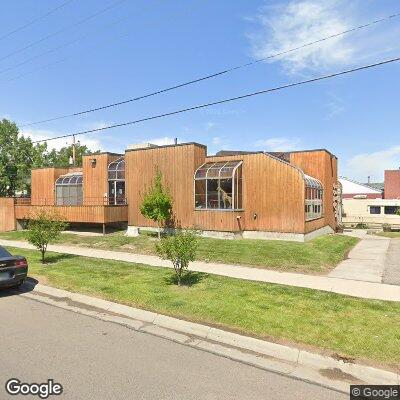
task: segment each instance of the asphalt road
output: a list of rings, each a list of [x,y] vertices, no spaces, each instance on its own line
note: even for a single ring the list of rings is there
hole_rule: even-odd
[[[33,398],[29,396],[10,396],[5,391],[5,382],[12,377],[25,382],[44,382],[51,378],[63,385],[64,392],[61,396],[49,398],[112,400],[117,399],[239,399],[269,399],[273,400],[308,399],[318,400],[347,399],[345,395],[321,387],[271,373],[250,366],[144,333],[139,333],[117,324],[107,322],[55,307],[3,291],[0,295],[0,313],[1,317],[0,340],[0,399]]]

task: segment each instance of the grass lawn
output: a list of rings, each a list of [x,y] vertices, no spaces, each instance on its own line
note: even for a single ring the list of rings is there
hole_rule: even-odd
[[[341,235],[326,235],[305,243],[300,243],[285,241],[247,240],[226,240],[207,238],[199,238],[199,244],[197,256],[198,260],[253,266],[284,271],[301,272],[319,274],[328,272],[336,266],[339,262],[345,258],[349,250],[358,242],[357,238]],[[156,238],[153,233],[144,233],[137,237],[125,237],[122,231],[104,236],[85,236],[65,233],[55,242],[62,244],[122,251],[144,254],[154,254]],[[22,231],[0,233],[0,238],[4,239],[21,240],[26,240],[26,232]]]
[[[76,256],[48,253],[48,264],[42,265],[39,261],[40,257],[38,251],[9,248],[12,253],[27,256],[30,267],[30,274],[56,287],[87,294],[188,320],[217,326],[230,330],[283,343],[296,343],[308,348],[317,348],[328,354],[335,353],[400,369],[400,303],[361,299],[320,291],[273,284],[259,283],[200,273],[190,273],[186,280],[187,285],[179,287],[173,283],[173,270],[115,261],[104,261]]]
[[[376,235],[391,238],[400,238],[400,232],[377,232],[373,234]]]

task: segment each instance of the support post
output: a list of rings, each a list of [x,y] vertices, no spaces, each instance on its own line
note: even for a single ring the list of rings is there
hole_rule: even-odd
[[[102,225],[103,231],[103,235],[107,234],[106,233],[106,225],[104,222]]]

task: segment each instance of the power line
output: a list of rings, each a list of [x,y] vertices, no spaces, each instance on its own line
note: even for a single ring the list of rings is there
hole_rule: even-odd
[[[251,66],[255,64],[287,54],[304,48],[316,44],[362,29],[369,27],[374,25],[400,16],[400,12],[399,12],[371,22],[337,33],[325,37],[287,50],[276,53],[266,57],[255,60],[251,62],[228,68],[224,70],[208,75],[201,77],[182,83],[162,89],[140,96],[114,103],[69,114],[62,115],[51,118],[23,124],[19,125],[21,127],[25,127],[39,124],[77,116],[119,106],[125,104],[154,96],[207,80],[213,78],[224,75],[237,70]]]
[[[22,30],[23,30],[32,25],[52,14],[64,7],[70,3],[75,0],[68,0],[66,1],[55,8],[50,10],[44,14],[41,15],[32,20],[17,28],[7,33],[2,36],[0,36],[0,41],[1,41],[14,34]]]
[[[30,62],[50,53],[56,52],[60,49],[78,42],[82,39],[84,39],[96,32],[98,32],[98,29],[94,32],[88,33],[68,42],[66,42],[53,48],[32,57],[12,66],[6,68],[2,70],[0,70],[0,74],[4,73],[13,69],[29,63]],[[0,84],[14,81],[36,72],[63,62],[73,57],[71,56],[66,56],[61,59],[47,63],[27,71],[4,81],[0,82]],[[102,26],[100,30],[107,29],[114,25],[119,24],[123,21],[132,18],[128,15],[121,18],[115,20],[110,24]],[[130,35],[130,32],[126,32],[118,35],[110,38],[113,40],[120,39]],[[104,46],[104,40],[102,40],[95,46],[98,47],[98,45]],[[193,9],[193,2],[190,7],[191,12]],[[87,55],[88,54],[88,50],[85,50],[84,54]],[[138,15],[138,10],[135,13],[136,18]],[[147,2],[146,5],[149,6],[150,2]],[[90,46],[92,47],[88,49],[93,49],[94,46]],[[142,11],[147,7],[141,9]]]
[[[4,73],[29,63],[41,57],[55,52],[63,48],[79,42],[84,39],[90,36],[95,32],[100,31],[97,29],[93,32],[86,33],[70,41],[65,42],[41,53],[24,60],[24,61],[18,63],[0,70],[0,74]],[[109,24],[102,26],[100,30],[106,29],[119,23],[129,18],[129,16],[125,16],[118,19]],[[51,65],[55,64],[53,61]],[[63,60],[67,58],[66,56]],[[60,61],[56,62],[59,63]]]
[[[75,23],[70,25],[50,34],[45,36],[40,39],[29,44],[21,48],[15,50],[0,58],[0,62],[14,55],[24,51],[42,42],[62,33],[70,29],[80,25],[106,12],[124,2],[128,0],[119,0],[114,2],[110,5],[87,17]]]
[[[221,104],[248,98],[259,95],[277,91],[293,87],[328,79],[347,74],[380,66],[400,61],[400,57],[390,59],[371,64],[366,65],[335,73],[309,79],[276,87],[266,89],[238,96],[216,101],[198,105],[170,112],[160,114],[132,121],[111,125],[104,127],[78,132],[36,141],[31,143],[36,143],[47,142],[52,140],[91,133],[93,133],[110,129],[136,124],[147,121],[158,119],[165,117],[179,114],[195,110],[209,107]]]

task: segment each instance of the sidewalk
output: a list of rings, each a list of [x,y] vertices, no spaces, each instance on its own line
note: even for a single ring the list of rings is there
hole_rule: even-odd
[[[224,264],[208,263],[196,261],[191,263],[189,269],[193,271],[201,272],[248,280],[286,285],[321,290],[363,298],[393,301],[400,301],[400,286],[379,283],[337,278],[328,276],[317,276],[267,270],[258,268]],[[172,268],[171,262],[153,256],[86,248],[58,245],[49,245],[48,250],[54,252],[76,255],[95,258],[113,260],[150,265],[152,266]],[[26,242],[20,241],[4,240],[0,240],[0,245],[29,249],[33,249],[33,246]]]
[[[371,235],[367,234],[366,230],[361,231],[344,233],[353,236],[359,237],[361,240],[349,253],[348,258],[340,263],[337,267],[328,274],[329,277],[354,280],[359,281],[365,281],[378,283],[382,283],[382,278],[385,268],[385,264],[387,256],[390,240],[389,238]]]

